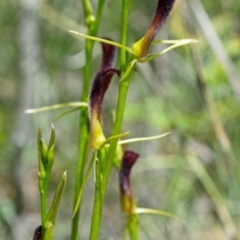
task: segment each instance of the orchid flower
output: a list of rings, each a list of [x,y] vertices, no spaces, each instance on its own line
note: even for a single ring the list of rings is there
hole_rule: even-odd
[[[148,50],[154,38],[163,24],[164,24],[166,20],[169,15],[174,3],[174,0],[158,0],[158,2],[155,14],[150,25],[147,30],[144,36],[134,44],[132,49],[134,54],[138,59],[144,57],[148,54]]]
[[[131,214],[134,213],[135,209],[135,206],[132,192],[131,188],[130,179],[130,173],[133,165],[136,161],[139,155],[137,153],[130,151],[125,151],[124,154],[122,161],[121,166],[119,177],[120,188],[121,206],[123,212],[127,214]]]
[[[93,150],[97,150],[104,143],[106,139],[103,132],[102,127],[103,123],[102,122],[102,104],[105,93],[108,87],[112,77],[115,73],[120,74],[118,69],[111,68],[114,58],[115,54],[115,47],[106,43],[102,43],[103,58],[101,68],[94,78],[91,89],[90,94],[89,112],[90,118],[90,146]]]

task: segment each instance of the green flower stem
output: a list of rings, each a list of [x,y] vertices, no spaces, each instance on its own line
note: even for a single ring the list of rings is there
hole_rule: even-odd
[[[125,68],[122,70],[121,68],[121,76],[122,76],[119,87],[118,100],[117,108],[116,113],[115,120],[112,132],[112,136],[119,135],[121,131],[126,99],[129,86],[133,73],[135,62],[131,66],[132,62],[130,58],[127,68],[126,65],[126,51],[123,49],[121,49],[120,65]],[[103,201],[105,195],[108,181],[116,151],[117,146],[118,138],[111,139],[109,150],[106,157],[106,163],[103,175],[102,183]],[[122,7],[122,23],[121,44],[125,46],[127,39],[127,30],[129,10],[130,4],[130,0],[123,0]]]
[[[127,45],[127,32],[128,20],[130,5],[131,0],[123,0],[122,3],[122,19],[121,36],[121,44],[125,46]],[[122,73],[126,67],[126,50],[122,48],[120,50],[120,69]]]
[[[85,23],[87,27],[92,27],[90,26],[94,23],[95,19],[95,16],[94,16],[91,4],[89,0],[82,0],[83,4],[83,8],[85,17]]]
[[[95,240],[99,238],[98,237],[100,227],[103,204],[106,192],[107,185],[113,162],[115,156],[118,138],[112,138],[110,146],[108,152],[105,158],[104,164],[104,171],[100,172],[102,178],[98,179],[95,186],[95,194],[93,211],[92,218],[90,237],[91,240]],[[127,75],[123,75],[126,77],[120,82],[119,95],[117,108],[116,119],[114,123],[112,134],[114,136],[119,134],[121,130],[126,99],[130,81],[134,72],[134,65],[129,64],[131,65],[130,71],[127,71]],[[102,158],[99,162],[102,163]]]
[[[41,210],[41,220],[42,224],[43,224],[47,214],[47,195],[45,189],[44,191],[43,183],[40,178],[39,184],[40,194]]]
[[[44,236],[46,230],[44,227],[44,223],[46,219],[47,213],[47,195],[51,170],[53,165],[54,159],[54,151],[55,137],[55,133],[53,125],[52,124],[52,129],[48,147],[46,145],[42,137],[42,132],[40,128],[38,131],[38,135],[37,140],[38,150],[39,170],[38,174],[39,180],[40,202],[41,200],[41,220],[43,228],[42,231]]]
[[[45,157],[47,150],[47,148],[42,138],[42,132],[39,128],[38,133],[37,141],[38,149],[38,154],[39,168],[38,172],[39,186],[40,197],[41,209],[41,221],[43,225],[44,221],[44,220],[47,213],[47,199],[46,192],[44,187],[44,183],[46,175],[45,167],[44,165],[45,161]]]
[[[137,240],[138,238],[138,215],[136,214],[131,214],[133,215],[129,215],[127,218],[127,227],[129,231],[129,233],[131,240]]]
[[[88,130],[87,114],[85,109],[81,112],[80,121],[80,131],[81,137],[79,143],[79,152],[77,166],[76,174],[75,187],[74,198],[74,202],[73,206],[75,207],[76,204],[78,199],[78,195],[81,189],[83,178],[83,172],[87,156],[88,144],[89,128]],[[72,229],[71,240],[77,240],[78,238],[78,228],[79,218],[80,208],[78,208],[72,220]]]
[[[119,138],[115,138],[111,140],[109,149],[104,162],[105,166],[101,176],[98,183],[96,181],[95,191],[94,208],[93,206],[92,222],[91,226],[90,239],[94,240],[98,239],[98,236],[100,227],[103,204],[106,192],[107,185],[113,162],[115,155],[117,144]],[[118,101],[116,113],[116,117],[113,128],[112,136],[119,135],[121,130],[126,99],[129,86],[133,73],[135,62],[133,64],[129,60],[129,66],[125,70],[126,64],[126,50],[121,48],[120,66],[121,64],[121,79],[119,89]],[[130,2],[129,0],[123,0],[122,11],[122,27],[121,44],[126,46],[128,18]],[[100,188],[99,185],[99,181],[100,183]]]
[[[45,174],[46,174],[44,179],[40,180],[40,190],[41,206],[41,214],[42,224],[43,224],[46,218],[47,214],[47,195],[49,183],[50,176],[50,172],[48,168],[46,172]]]
[[[53,239],[53,235],[54,225],[52,223],[48,222],[49,223],[46,223],[43,229],[44,229],[43,238],[45,240],[51,240]]]
[[[113,128],[112,135],[119,135],[121,131],[121,129],[123,118],[126,100],[127,95],[130,82],[134,72],[134,65],[133,65],[127,75],[125,79],[124,79],[120,82],[117,108],[116,113],[116,117]],[[105,194],[109,177],[111,171],[113,160],[115,156],[117,144],[119,139],[115,138],[111,141],[110,145],[109,150],[106,157],[106,163],[103,174],[103,179],[102,187],[103,195],[104,193]],[[104,195],[103,196],[104,199]]]
[[[85,165],[88,154],[89,130],[88,109],[83,109],[80,114],[80,120],[79,127],[80,131],[79,144],[79,152],[77,165],[76,176],[75,186],[74,199],[74,203],[74,208],[78,200],[78,196],[82,186],[84,170]],[[81,100],[85,102],[88,100],[88,95],[90,86],[91,74],[92,54],[93,50],[94,42],[90,40],[86,40],[85,57],[86,55],[86,64],[84,70],[84,80]],[[96,36],[98,29],[105,0],[99,0],[97,14],[97,18],[88,25],[88,34],[92,36]],[[72,222],[71,240],[78,240],[78,231],[80,206],[74,215]],[[91,20],[93,15],[89,9],[90,3],[89,1],[83,1],[83,5],[86,9],[85,13],[90,15],[85,16],[86,21],[87,23],[88,18],[91,14]]]

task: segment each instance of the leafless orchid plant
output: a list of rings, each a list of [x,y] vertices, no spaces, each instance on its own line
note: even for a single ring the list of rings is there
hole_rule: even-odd
[[[81,204],[84,188],[89,176],[90,171],[94,166],[95,172],[95,192],[94,201],[89,239],[94,240],[98,239],[101,221],[102,211],[111,169],[115,165],[119,170],[119,180],[121,209],[126,215],[126,228],[124,232],[124,239],[129,235],[132,240],[138,239],[138,214],[143,213],[163,215],[173,217],[170,213],[154,209],[138,208],[135,203],[133,193],[130,182],[130,175],[131,169],[138,158],[138,154],[129,150],[124,152],[122,150],[121,145],[127,143],[157,139],[167,134],[144,138],[121,140],[122,136],[127,136],[130,132],[124,133],[121,132],[127,93],[135,70],[136,64],[150,61],[175,48],[187,44],[192,43],[197,41],[191,39],[158,41],[154,39],[159,30],[166,20],[174,4],[174,0],[158,0],[156,10],[151,23],[142,38],[134,43],[132,47],[126,46],[128,33],[127,29],[130,4],[131,0],[122,0],[122,23],[120,44],[106,37],[102,38],[97,37],[98,30],[105,1],[99,0],[96,16],[93,12],[91,5],[90,0],[82,0],[85,17],[86,26],[88,30],[86,34],[81,33],[69,30],[70,34],[77,38],[86,38],[85,46],[86,64],[84,70],[84,83],[81,95],[81,102],[54,106],[59,107],[73,106],[80,110],[80,117],[79,156],[76,168],[76,179],[71,236],[70,240],[75,240],[79,239],[79,219]],[[43,140],[41,130],[39,130],[38,137],[39,173],[39,187],[41,199],[41,225],[35,229],[34,240],[40,239],[49,240],[53,239],[53,234],[56,217],[65,186],[68,173],[64,172],[57,189],[51,207],[47,207],[47,195],[51,171],[54,161],[55,132],[53,126],[48,147]],[[103,100],[109,85],[114,74],[119,77],[119,86],[117,95],[117,104],[115,117],[111,136],[107,137],[103,132],[102,108]],[[101,42],[102,46],[102,63],[101,67],[95,76],[91,84],[92,59],[93,47],[96,42]],[[171,45],[160,53],[149,53],[152,44],[163,44],[169,44]],[[49,106],[42,109],[28,110],[29,113],[38,112],[42,110],[51,110],[53,106]],[[114,58],[119,57],[120,66],[116,68],[114,67]],[[120,49],[119,56],[116,55],[116,48]],[[86,160],[92,155],[90,163]]]

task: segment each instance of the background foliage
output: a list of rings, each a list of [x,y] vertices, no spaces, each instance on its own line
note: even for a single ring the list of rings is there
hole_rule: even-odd
[[[239,78],[240,72],[240,2],[236,0],[220,1],[178,0],[172,13],[156,39],[167,39],[196,38],[200,42],[192,46],[186,46],[170,52],[151,63],[139,64],[130,88],[123,126],[123,131],[131,130],[131,137],[149,136],[172,131],[171,135],[160,140],[126,146],[140,154],[140,160],[133,169],[132,182],[135,197],[139,206],[155,208],[168,211],[183,219],[185,223],[163,217],[144,215],[140,216],[140,239],[181,239],[227,239],[234,239],[239,224],[240,176],[239,152],[240,128],[239,122],[240,86]],[[31,239],[34,229],[40,223],[38,190],[37,185],[37,152],[36,137],[38,128],[42,128],[44,137],[49,134],[51,121],[63,111],[59,110],[33,115],[25,115],[23,110],[59,103],[79,101],[84,60],[84,41],[76,40],[65,31],[71,29],[85,32],[81,1],[34,1],[32,5],[24,1],[0,1],[0,63],[0,204],[0,239]],[[78,128],[78,112],[54,122],[57,134],[56,156],[50,188],[54,190],[63,171],[68,170],[68,180],[56,226],[55,239],[69,239],[74,177],[77,154]],[[100,239],[121,239],[124,227],[124,217],[120,211],[117,172],[112,171],[103,217]],[[129,47],[142,36],[150,21],[155,8],[155,2],[132,0],[128,35]],[[108,36],[119,42],[120,16],[120,0],[106,2],[100,29],[99,36]],[[84,194],[80,228],[82,239],[88,238],[93,189],[93,173]],[[117,77],[112,82],[104,103],[105,118],[104,123],[105,131],[109,133],[112,125],[112,111],[116,106]],[[92,77],[98,71],[100,63],[100,44],[95,45]],[[152,46],[152,51],[159,51],[163,46]],[[92,1],[95,8],[97,1]],[[25,57],[30,55],[30,60]]]

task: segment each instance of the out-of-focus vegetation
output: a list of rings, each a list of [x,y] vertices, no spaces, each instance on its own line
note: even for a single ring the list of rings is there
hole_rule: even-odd
[[[140,239],[237,239],[239,235],[240,209],[240,164],[239,160],[240,120],[240,2],[236,0],[222,1],[178,0],[172,13],[156,39],[172,39],[195,38],[199,40],[198,44],[182,47],[168,53],[150,63],[138,64],[130,89],[124,120],[123,131],[131,130],[131,137],[151,136],[171,131],[171,135],[159,140],[128,145],[132,149],[140,154],[140,159],[133,170],[132,183],[135,197],[139,206],[159,209],[170,212],[184,220],[184,222],[164,217],[145,215],[140,215]],[[40,222],[38,189],[37,184],[37,150],[36,137],[38,128],[42,128],[44,136],[49,133],[51,121],[63,111],[59,110],[31,115],[24,114],[24,110],[59,103],[79,101],[82,83],[82,69],[84,65],[84,41],[75,40],[66,30],[85,31],[81,1],[36,1],[32,4],[25,1],[8,1],[0,1],[0,90],[0,239],[31,239],[34,231]],[[79,112],[75,112],[54,122],[56,133],[56,154],[50,188],[54,190],[63,171],[68,170],[68,180],[56,225],[55,239],[69,239],[72,209],[72,202],[78,139],[78,120]],[[113,171],[111,177],[102,219],[100,239],[122,239],[124,224],[124,217],[120,211],[117,173]],[[142,36],[150,21],[157,1],[132,0],[128,34],[129,47]],[[121,0],[106,1],[98,36],[107,36],[119,42],[120,16]],[[81,214],[80,234],[84,240],[88,238],[94,184],[93,175],[86,187]],[[106,132],[110,132],[112,124],[112,112],[116,104],[117,79],[114,78],[104,102],[104,126]],[[94,56],[92,77],[98,71],[101,59],[100,46],[96,43]],[[152,52],[161,50],[163,46],[153,45]],[[94,8],[98,1],[92,1]]]

